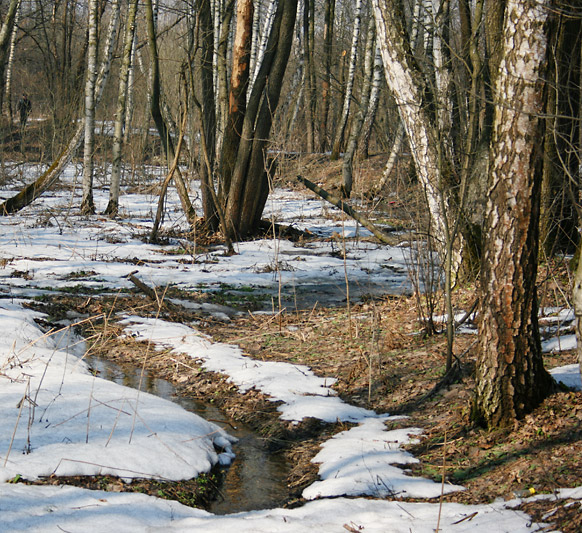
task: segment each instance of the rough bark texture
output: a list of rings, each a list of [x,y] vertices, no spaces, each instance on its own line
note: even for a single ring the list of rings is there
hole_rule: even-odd
[[[257,229],[269,191],[267,168],[265,152],[274,114],[277,108],[283,79],[291,48],[297,8],[297,0],[291,0],[279,3],[262,63],[250,95],[243,123],[242,133],[225,212],[227,225],[233,238],[242,238]]]
[[[424,188],[431,217],[434,235],[442,247],[446,241],[446,233],[441,198],[446,185],[441,174],[442,163],[438,151],[439,140],[434,123],[429,113],[425,99],[428,89],[422,73],[414,60],[404,25],[401,2],[397,0],[373,0],[378,42],[381,52],[386,80],[397,105],[410,145],[418,177]]]
[[[543,367],[537,315],[536,282],[539,228],[540,157],[538,152],[541,124],[538,116],[543,110],[543,66],[546,54],[546,39],[543,28],[547,17],[547,5],[526,0],[513,0],[508,3],[503,36],[503,54],[496,80],[496,113],[490,155],[490,173],[481,279],[480,320],[480,344],[477,374],[475,417],[489,427],[509,425],[539,404],[552,389],[552,379]]]
[[[229,110],[221,160],[221,191],[220,198],[226,197],[230,188],[231,177],[236,159],[246,108],[247,95],[250,73],[250,57],[252,40],[253,4],[252,0],[239,0],[237,7],[236,28],[232,53],[232,67],[231,80],[228,104]]]

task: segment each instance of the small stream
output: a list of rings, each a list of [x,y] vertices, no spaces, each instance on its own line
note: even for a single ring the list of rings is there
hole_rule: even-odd
[[[176,403],[185,409],[218,424],[230,434],[240,439],[233,447],[236,454],[235,460],[227,470],[218,498],[207,509],[214,514],[223,514],[278,507],[288,498],[286,480],[290,467],[279,455],[268,452],[260,437],[249,428],[228,418],[217,408],[211,404],[179,396],[174,386],[168,381],[154,377],[145,370],[142,378],[140,369],[127,364],[122,366],[100,358],[91,357],[86,359],[87,364],[94,370],[98,371],[100,377],[124,386],[138,389],[141,380],[141,390]]]

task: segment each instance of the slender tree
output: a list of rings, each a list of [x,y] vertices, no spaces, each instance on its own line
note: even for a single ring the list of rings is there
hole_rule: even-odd
[[[86,215],[94,214],[95,210],[93,198],[93,175],[94,171],[93,164],[95,121],[95,88],[97,76],[98,31],[97,0],[89,0],[88,37],[87,72],[85,87],[85,117],[84,148],[84,160],[82,190],[81,213]]]
[[[358,52],[358,46],[360,38],[360,32],[362,13],[362,0],[356,0],[354,24],[353,28],[348,70],[348,76],[345,89],[343,108],[332,149],[331,157],[332,161],[338,158],[344,142],[344,137],[353,96],[353,90]],[[349,194],[344,183],[344,194]]]
[[[110,191],[109,202],[104,213],[114,218],[118,213],[120,186],[122,152],[123,134],[123,128],[125,124],[126,108],[128,89],[128,81],[130,70],[131,60],[135,38],[135,25],[137,10],[137,0],[131,0],[129,6],[126,25],[122,61],[119,77],[118,97],[115,118],[112,152],[112,166],[110,182]]]
[[[8,56],[6,67],[5,96],[4,104],[7,110],[11,123],[13,119],[12,100],[12,75],[16,44],[17,33],[20,11],[20,2],[19,2],[16,15],[14,21],[14,28],[11,35],[9,47]]]
[[[150,111],[158,132],[162,146],[168,162],[168,166],[170,166],[175,156],[174,146],[161,110],[160,103],[161,87],[160,83],[159,62],[156,29],[153,5],[151,0],[146,0],[146,23],[151,64],[150,91]],[[189,223],[193,225],[196,220],[195,212],[189,197],[188,192],[180,171],[179,166],[177,166],[173,174],[174,183],[175,183],[184,213]]]
[[[367,34],[367,39],[364,63],[364,82],[362,87],[359,105],[357,112],[352,125],[342,163],[342,193],[344,197],[349,198],[352,189],[353,177],[353,162],[355,155],[358,141],[366,115],[370,98],[370,94],[374,75],[374,65],[376,53],[375,24],[373,18],[371,18]]]
[[[10,49],[11,37],[15,29],[15,21],[18,15],[18,11],[20,0],[10,0],[7,12],[0,28],[0,111],[3,107],[3,100],[5,92],[5,70],[9,55]]]
[[[332,63],[335,11],[335,0],[325,0],[324,13],[323,46],[323,71],[321,85],[320,135],[320,150],[324,153],[328,148],[328,121],[330,108],[331,92],[332,70]]]

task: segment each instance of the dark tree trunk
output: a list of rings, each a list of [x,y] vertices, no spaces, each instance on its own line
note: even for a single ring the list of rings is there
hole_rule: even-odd
[[[245,115],[247,95],[250,74],[249,70],[252,39],[253,7],[252,0],[239,0],[237,10],[237,24],[232,54],[233,60],[229,98],[229,110],[223,146],[221,161],[221,170],[222,190],[221,199],[227,197],[230,189],[231,179],[236,160]]]
[[[333,32],[333,27],[335,15],[335,0],[326,0],[325,7],[323,45],[323,53],[324,69],[322,81],[321,105],[320,128],[320,151],[325,152],[328,148],[328,118],[330,105],[331,91],[331,75]]]
[[[216,145],[216,108],[213,76],[214,30],[210,0],[202,0],[200,8],[201,50],[201,60],[200,70],[202,95],[201,100],[202,111],[201,118],[206,143],[207,155],[209,165],[201,164],[200,172],[202,204],[206,227],[213,231],[217,229],[219,221],[217,213],[217,207],[214,202],[211,188],[214,187],[212,172],[214,168],[216,157],[215,149]]]
[[[160,103],[161,89],[160,82],[156,32],[153,11],[152,0],[146,0],[146,17],[151,65],[150,109],[152,117],[156,126],[165,155],[168,162],[168,166],[170,166],[175,156],[174,146],[167,127],[161,112]],[[195,212],[188,195],[187,190],[182,178],[179,167],[176,167],[174,174],[174,180],[184,213],[190,225],[195,224]]]
[[[227,225],[233,238],[242,238],[257,230],[269,191],[267,162],[265,152],[274,114],[277,108],[284,76],[292,44],[297,7],[297,0],[292,0],[279,3],[260,70],[254,83],[246,110],[225,212]]]

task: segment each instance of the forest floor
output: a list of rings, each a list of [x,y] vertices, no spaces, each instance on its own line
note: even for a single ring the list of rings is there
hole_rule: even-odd
[[[560,391],[552,395],[530,414],[510,428],[487,431],[475,425],[470,418],[474,387],[475,335],[459,335],[454,345],[461,367],[457,379],[448,385],[439,386],[445,370],[446,339],[443,334],[425,335],[419,324],[415,299],[403,296],[379,299],[342,308],[318,308],[275,315],[249,314],[226,323],[206,317],[198,327],[215,341],[239,345],[246,355],[262,360],[290,362],[309,365],[318,375],[338,378],[335,388],[344,402],[403,417],[391,422],[391,428],[420,427],[424,433],[407,449],[420,461],[412,467],[415,473],[439,481],[449,482],[467,487],[465,491],[445,495],[442,500],[463,503],[486,503],[499,498],[508,500],[527,489],[550,494],[558,488],[578,486],[582,477],[582,392]],[[288,507],[300,504],[302,490],[318,479],[317,466],[311,462],[323,441],[350,426],[345,424],[325,424],[311,419],[295,425],[280,420],[275,404],[254,389],[241,395],[226,377],[204,371],[189,358],[169,351],[152,352],[142,343],[117,335],[116,325],[108,322],[106,331],[93,346],[92,353],[120,363],[146,367],[151,373],[174,383],[181,395],[213,402],[235,420],[243,421],[260,433],[274,453],[283,453],[293,466],[287,482],[289,489]],[[564,533],[582,531],[582,516],[579,505],[567,500],[529,501],[525,497],[521,508],[537,520],[550,521]],[[545,356],[546,368],[575,363],[573,352]],[[121,303],[95,299],[88,306],[95,316]],[[141,297],[124,301],[124,310],[132,313],[148,311]],[[191,313],[161,312],[165,319],[187,322],[192,320]],[[472,289],[457,292],[459,304],[470,305],[474,296]],[[71,309],[87,303],[68,297],[54,304]],[[155,494],[159,487],[154,485],[150,488]]]
[[[138,292],[125,298],[57,296],[41,308],[53,318],[71,310],[94,316],[113,316],[114,312],[161,316],[168,320],[187,323],[197,318],[199,329],[216,341],[240,346],[245,355],[262,360],[282,361],[308,365],[317,375],[337,378],[334,388],[345,402],[402,418],[393,420],[391,429],[420,426],[424,433],[407,449],[420,461],[412,467],[416,474],[465,486],[465,491],[443,495],[443,502],[482,503],[500,499],[508,500],[525,490],[551,494],[555,489],[578,486],[582,479],[582,392],[560,391],[551,395],[535,410],[510,428],[486,432],[471,420],[471,406],[474,395],[474,373],[477,350],[475,333],[457,334],[454,349],[459,368],[454,380],[442,384],[445,371],[446,338],[442,332],[427,334],[425,321],[427,299],[413,296],[388,296],[357,302],[346,301],[340,308],[317,305],[307,310],[287,309],[274,314],[256,314],[256,294],[242,295],[236,306],[245,313],[226,322],[207,316],[194,317],[192,311],[157,306]],[[233,419],[243,421],[260,433],[273,453],[283,453],[293,466],[287,481],[289,492],[286,506],[300,505],[302,490],[318,479],[318,469],[311,459],[318,453],[320,444],[350,424],[325,424],[311,418],[295,425],[280,420],[276,405],[255,389],[241,395],[226,377],[204,371],[188,357],[168,351],[153,351],[139,341],[118,335],[122,328],[113,321],[90,323],[93,354],[124,364],[147,368],[151,373],[174,383],[180,395],[212,401]],[[579,503],[566,499],[524,500],[521,506],[536,521],[551,522],[564,533],[582,532],[582,514]],[[539,289],[541,307],[569,307],[564,295],[569,294],[567,266],[558,263],[541,267]],[[411,198],[398,193],[384,205],[392,224],[411,224]],[[468,285],[454,292],[454,308],[467,311],[474,306],[477,291],[474,285]],[[577,362],[573,352],[545,354],[544,364],[548,369]],[[327,175],[337,175],[337,169],[330,168],[316,175],[303,167],[302,174],[332,190]],[[187,298],[200,302],[222,303],[220,293],[188,294]],[[435,293],[435,311],[442,308],[441,294]],[[168,291],[166,297],[185,296]],[[78,484],[89,486],[87,480],[78,480]],[[150,492],[159,492],[153,485]]]
[[[281,361],[309,365],[318,375],[338,378],[335,388],[343,400],[351,404],[403,417],[392,421],[390,429],[420,426],[424,433],[407,449],[420,461],[412,467],[415,474],[443,481],[463,485],[467,490],[443,496],[443,501],[466,503],[486,503],[499,498],[509,500],[528,490],[550,494],[558,488],[578,486],[582,477],[582,392],[560,391],[552,395],[530,414],[510,428],[487,431],[475,425],[470,417],[474,388],[473,374],[476,354],[476,335],[470,334],[458,335],[454,344],[460,371],[453,382],[443,385],[441,380],[445,372],[446,339],[442,333],[427,335],[419,318],[417,300],[408,296],[382,298],[339,308],[315,307],[311,309],[268,315],[250,312],[227,323],[204,316],[197,327],[215,341],[239,345],[245,355],[262,360]],[[143,343],[117,335],[120,331],[112,321],[101,326],[91,325],[95,340],[91,353],[117,362],[146,368],[153,374],[174,383],[181,395],[211,401],[233,419],[246,423],[264,437],[266,445],[275,453],[283,453],[293,466],[287,481],[289,496],[286,506],[301,504],[301,490],[318,479],[317,466],[311,462],[324,441],[350,424],[325,424],[311,419],[295,425],[280,420],[275,404],[255,389],[241,395],[225,376],[206,372],[189,357],[166,351],[153,352]],[[579,505],[567,500],[528,501],[525,497],[521,507],[536,520],[550,521],[564,533],[582,531],[582,516]],[[110,316],[112,308],[134,314],[157,312],[154,304],[148,305],[140,295],[120,301],[93,298],[90,303],[72,296],[53,300],[53,316],[60,309],[77,309]],[[545,355],[545,366],[549,368],[575,363],[575,356],[571,351]],[[468,287],[455,293],[455,308],[468,310],[474,302],[474,288]],[[168,320],[187,323],[193,320],[191,311],[162,308],[161,316]],[[218,298],[207,293],[200,296],[200,302]],[[158,485],[150,484],[150,492],[159,493]]]

